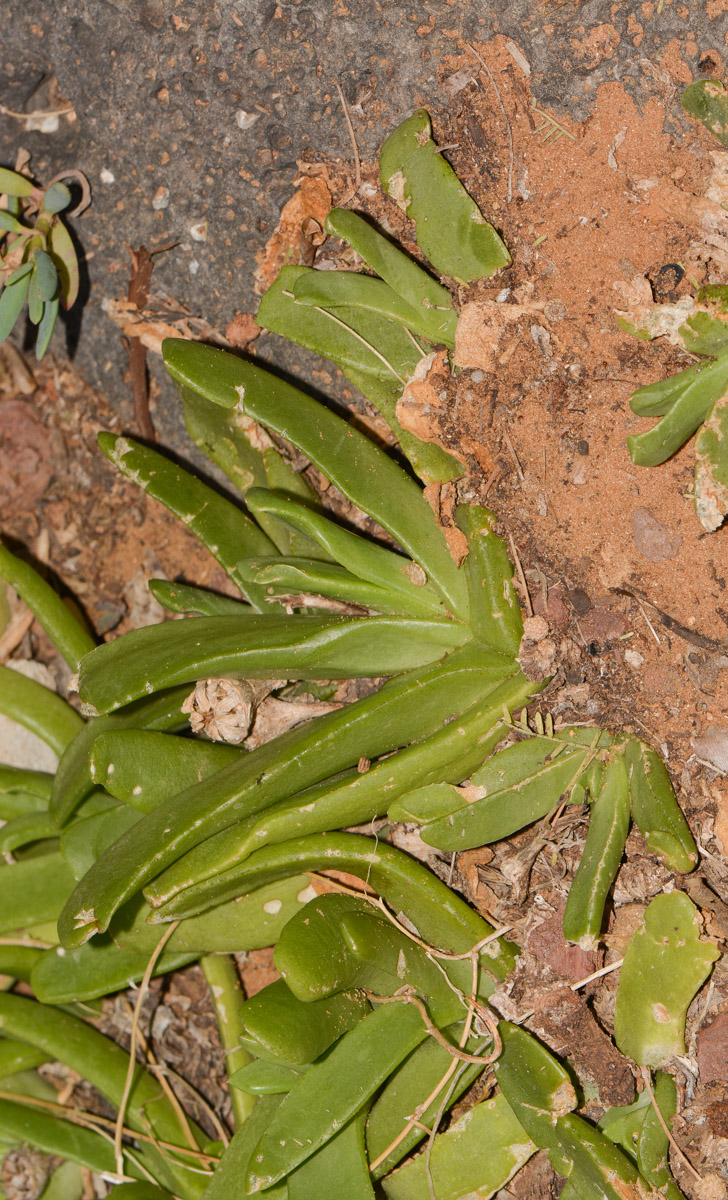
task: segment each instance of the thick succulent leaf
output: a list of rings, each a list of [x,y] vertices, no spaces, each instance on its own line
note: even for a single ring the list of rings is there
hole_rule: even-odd
[[[296,446],[355,504],[386,529],[422,569],[456,615],[467,620],[468,610],[465,580],[457,571],[443,536],[417,484],[381,449],[362,433],[299,390],[253,365],[220,351],[178,339],[168,339],[163,346],[167,368],[178,383],[192,387],[211,400],[228,408],[237,407]]]
[[[34,253],[33,257],[35,265],[35,270],[34,274],[37,281],[38,293],[41,301],[50,301],[56,297],[59,285],[59,280],[57,271],[50,255],[42,249],[37,249]]]
[[[149,579],[148,584],[149,592],[168,612],[203,615],[207,616],[255,614],[256,610],[242,601],[205,589],[163,579]]]
[[[715,401],[698,432],[695,443],[696,457],[694,498],[697,515],[706,532],[713,532],[721,526],[728,512],[728,391]]]
[[[71,192],[68,186],[59,181],[55,181],[43,194],[42,203],[42,207],[47,214],[55,215],[65,210],[70,205],[72,198]]]
[[[12,553],[4,546],[0,545],[0,576],[17,592],[34,614],[72,671],[77,670],[81,658],[95,647],[95,641],[54,590],[35,569]]]
[[[320,896],[303,912],[294,917],[284,930],[275,949],[274,962],[292,993],[304,1004],[316,1004],[338,994],[365,987],[377,995],[392,996],[398,987],[396,971],[392,973],[391,964],[364,962],[356,954],[343,929],[343,921],[352,914],[361,914],[371,907],[359,896],[333,893]]]
[[[415,340],[409,337],[401,322],[381,315],[371,304],[366,308],[360,307],[357,300],[335,306],[335,312],[328,312],[320,306],[313,306],[306,300],[297,302],[297,289],[314,290],[322,286],[317,278],[320,273],[308,267],[287,266],[283,268],[276,280],[262,298],[257,319],[264,327],[335,361],[346,374],[349,368],[403,385],[425,353]]]
[[[241,577],[249,579],[268,592],[270,597],[325,597],[369,609],[376,613],[408,617],[423,615],[422,611],[414,611],[414,606],[398,594],[358,577],[339,565],[314,559],[277,557],[277,558],[242,560],[238,565]],[[435,596],[435,604],[440,606]],[[431,608],[427,615],[433,614]]]
[[[465,563],[470,599],[470,622],[476,639],[514,657],[518,654],[523,631],[523,623],[517,595],[512,582],[513,570],[504,542],[494,531],[496,517],[487,508],[470,505],[458,507],[456,518],[458,525],[467,537],[469,552]]]
[[[6,821],[0,830],[0,854],[12,854],[14,850],[38,841],[55,837],[57,833],[57,828],[46,812],[30,812]]]
[[[244,1042],[257,1057],[276,1060],[281,1059],[295,1065],[308,1064],[315,1060],[369,1011],[370,1007],[362,995],[344,992],[307,1003],[296,997],[282,978],[262,989],[244,1003],[240,1011]],[[305,911],[310,914],[313,906],[307,905]],[[300,918],[294,917],[291,921],[300,923]]]
[[[463,473],[461,464],[440,448],[422,441],[401,427],[395,408],[407,382],[425,353],[400,324],[358,307],[340,307],[330,311],[296,302],[293,290],[310,269],[303,267],[285,266],[262,299],[256,318],[265,328],[332,360],[347,377],[377,407],[397,438],[402,450],[419,476],[427,481],[448,480]]]
[[[4,209],[0,209],[0,230],[13,233],[29,236],[32,234],[32,230],[22,224],[14,214]]]
[[[190,388],[180,387],[186,428],[190,436],[209,458],[219,466],[244,497],[250,487],[273,486],[308,501],[316,501],[316,496],[303,477],[295,472],[272,445],[269,438],[252,422],[237,411],[231,411],[209,401]],[[281,528],[274,520],[266,517],[260,523],[264,531],[282,553],[305,553],[311,550],[302,537]]]
[[[0,867],[3,892],[3,901],[0,907],[0,934],[56,920],[74,885],[74,878],[58,850]]]
[[[608,1138],[621,1146],[638,1167],[643,1177],[668,1200],[684,1200],[683,1195],[672,1180],[668,1164],[669,1142],[662,1121],[670,1128],[677,1106],[676,1086],[672,1076],[659,1070],[655,1077],[653,1094],[662,1117],[660,1121],[651,1102],[648,1090],[643,1090],[634,1104],[609,1109],[599,1122],[599,1127]]]
[[[47,808],[47,800],[33,793],[20,790],[4,791],[0,790],[0,819],[6,822],[34,814],[42,814]]]
[[[645,743],[633,738],[626,743],[625,758],[629,779],[632,815],[650,850],[664,861],[668,869],[682,873],[692,872],[698,861],[697,847],[678,802],[667,770],[660,756]]]
[[[278,1095],[261,1096],[256,1103],[251,1114],[233,1136],[204,1194],[204,1200],[245,1200],[247,1193],[245,1179],[253,1151],[281,1101]],[[285,1184],[267,1190],[266,1200],[287,1200],[287,1190]]]
[[[438,272],[464,283],[491,276],[511,262],[510,255],[496,231],[486,220],[431,137],[431,125],[428,113],[421,108],[396,128],[385,141],[380,152],[380,172],[382,185],[415,223],[417,243]]]
[[[659,1067],[673,1056],[685,1053],[684,1030],[687,1010],[695,994],[708,977],[719,952],[714,943],[700,936],[700,915],[689,898],[681,892],[657,895],[646,908],[643,924],[633,937],[626,951],[618,983],[615,1017],[615,1038],[620,1049],[642,1066]]]
[[[49,773],[0,764],[0,797],[17,791],[36,798],[38,802],[35,806],[36,810],[46,806],[50,798],[53,776]]]
[[[632,462],[642,466],[655,466],[667,460],[694,434],[704,420],[714,402],[728,391],[728,353],[719,358],[682,385],[680,393],[664,416],[652,429],[642,434],[628,437],[627,442]]]
[[[308,878],[299,874],[264,886],[211,909],[202,914],[181,921],[167,943],[171,952],[188,954],[229,953],[261,949],[277,942],[283,928],[315,895]],[[149,956],[157,944],[160,931],[148,923],[151,912],[140,896],[136,896],[116,914],[110,926],[110,933],[116,943],[128,950]]]
[[[334,207],[326,218],[326,231],[348,242],[366,262],[405,302],[419,312],[420,320],[427,329],[425,336],[435,344],[454,345],[456,317],[451,294],[398,246],[360,215],[349,210]]]
[[[472,793],[455,793],[449,811],[424,825],[421,836],[427,844],[446,851],[462,850],[500,840],[541,818],[558,805],[562,795],[568,800],[579,782],[590,753],[586,747],[575,748],[555,740],[535,737],[505,749],[472,778],[471,785],[484,793],[480,799]]]
[[[423,731],[423,723],[435,719],[439,724],[452,705],[451,686],[460,673],[482,672],[481,652],[469,647],[431,668],[398,677],[364,700],[294,729],[169,801],[143,818],[130,838],[124,837],[93,867],[69,901],[61,926],[63,944],[78,945],[99,929],[105,929],[112,914],[131,895],[190,848],[242,818],[358,763],[363,756],[371,759],[407,743]],[[492,663],[485,664],[485,687],[489,684]],[[416,696],[416,704],[406,702]]]
[[[34,188],[32,181],[24,175],[9,169],[0,167],[0,192],[14,197],[28,198],[32,196]]]
[[[49,811],[59,826],[64,824],[94,787],[89,768],[89,757],[93,743],[101,733],[132,728],[165,731],[183,728],[189,721],[180,709],[190,691],[186,685],[143,699],[130,706],[124,711],[108,717],[90,719],[68,746],[60,760],[53,782]]]
[[[11,944],[0,944],[0,974],[10,978],[29,982],[33,966],[42,955],[43,951],[35,947],[26,945],[12,943],[12,939],[8,939]],[[0,1049],[5,1044],[4,1040],[0,1039]]]
[[[248,818],[202,842],[148,885],[146,893],[153,905],[169,904],[175,895],[182,893],[181,901],[185,906],[194,894],[198,902],[212,903],[237,887],[236,866],[262,846],[309,834],[365,823],[380,814],[395,797],[416,785],[444,779],[459,780],[482,761],[501,737],[503,706],[519,703],[533,688],[518,674],[485,693],[482,699],[452,721],[453,710],[466,701],[465,695],[447,700],[448,689],[443,687],[441,699],[444,723],[435,730],[364,771],[357,771],[323,783],[254,813]],[[421,702],[433,705],[434,695],[422,694]],[[412,714],[423,712],[422,733],[428,716],[417,707]]]
[[[44,1052],[17,1040],[4,1037],[0,1041],[0,1089],[6,1090],[9,1082],[7,1077],[23,1072],[33,1070],[38,1066],[48,1061],[48,1057]],[[2,1132],[0,1125],[0,1137]]]
[[[621,754],[616,754],[607,764],[602,788],[592,804],[588,832],[579,866],[570,888],[563,920],[564,938],[587,949],[594,949],[599,939],[607,897],[620,865],[629,829],[630,819],[629,784],[626,767]]]
[[[138,1182],[119,1184],[114,1189],[114,1200],[174,1200],[171,1193],[156,1186],[146,1180]],[[59,1197],[59,1200],[66,1200],[66,1198]]]
[[[470,639],[470,629],[450,621],[380,617],[248,615],[193,618],[183,623],[171,622],[135,630],[97,648],[83,660],[79,676],[79,692],[83,701],[103,715],[160,689],[207,678],[255,678],[324,679],[383,676],[414,669],[435,661]]]
[[[507,1022],[502,1022],[498,1025],[504,1048],[495,1066],[496,1078],[503,1094],[528,1135],[538,1146],[556,1150],[555,1127],[556,1120],[577,1107],[577,1096],[569,1073],[544,1046],[524,1030]],[[560,1170],[558,1153],[552,1163],[556,1169]]]
[[[501,1090],[518,1120],[538,1147],[547,1149],[553,1167],[569,1180],[570,1194],[574,1200],[598,1197],[602,1200],[642,1200],[651,1190],[640,1178],[636,1166],[605,1135],[570,1110],[576,1107],[577,1099],[568,1074],[552,1055],[524,1030],[504,1022],[500,1026],[504,1050],[496,1064],[495,1071]]]
[[[383,280],[352,271],[315,271],[300,275],[292,289],[296,303],[332,310],[336,314],[340,307],[359,307],[395,321],[425,338],[432,339],[432,318],[428,320],[425,311],[412,306]],[[454,312],[451,311],[450,328],[445,329],[438,340],[454,348]],[[441,315],[437,314],[442,325]]]
[[[699,356],[716,357],[728,350],[728,323],[723,315],[711,313],[699,309],[690,315],[683,326],[678,331],[688,352]]]
[[[728,93],[721,82],[717,80],[700,80],[689,85],[682,94],[681,100],[683,108],[692,116],[703,123],[706,127],[724,146],[728,147]]]
[[[116,1163],[113,1143],[107,1137],[67,1120],[54,1116],[31,1105],[0,1098],[0,1137],[12,1143],[30,1145],[45,1153],[66,1158],[101,1175],[112,1176],[116,1174]],[[139,1173],[130,1161],[126,1159],[125,1168],[130,1173]]]
[[[263,1059],[256,1059],[236,1071],[229,1077],[230,1086],[251,1096],[272,1095],[282,1095],[290,1091],[301,1075],[308,1069],[308,1065],[301,1065],[295,1068],[284,1064]]]
[[[47,244],[53,258],[60,280],[60,295],[65,309],[69,310],[77,298],[80,284],[80,277],[78,260],[72,238],[68,230],[62,222],[58,221],[51,228],[47,236]]]
[[[433,1124],[445,1097],[441,1090],[424,1110],[423,1104],[441,1082],[452,1062],[451,1054],[432,1037],[420,1044],[391,1076],[376,1098],[369,1113],[367,1124],[367,1143],[370,1162],[375,1163],[410,1123],[410,1117],[417,1109],[420,1123],[411,1127],[393,1150],[372,1170],[372,1177],[378,1181],[410,1153]],[[448,1083],[448,1108],[471,1086],[483,1069],[482,1064],[462,1063]],[[471,1035],[464,1047],[466,1053],[477,1055],[487,1050],[487,1041],[478,1035]],[[460,1022],[444,1031],[450,1043],[459,1044],[464,1024]]]
[[[28,317],[31,323],[37,326],[40,322],[43,313],[44,303],[40,295],[38,287],[38,274],[35,268],[32,274],[31,273],[27,297],[28,307]]]
[[[106,934],[84,946],[68,951],[56,947],[45,950],[31,972],[31,984],[38,1000],[50,1005],[69,1004],[76,1001],[87,1001],[132,987],[144,977],[149,962],[150,952],[136,953],[123,949]],[[189,964],[197,959],[200,954],[164,951],[155,964],[153,976],[160,976]]]
[[[14,281],[8,281],[0,294],[0,344],[8,337],[20,315],[28,293],[30,282],[30,274],[26,273]]]
[[[16,995],[0,994],[0,1025],[7,1034],[23,1039],[76,1070],[115,1105],[120,1103],[124,1092],[129,1060],[128,1055],[112,1041],[79,1019],[56,1008]],[[151,1074],[137,1066],[125,1115],[126,1122],[132,1129],[147,1133],[151,1128],[158,1139],[185,1146],[185,1136],[176,1111]],[[159,1150],[146,1148],[137,1152],[140,1159],[153,1166],[154,1176],[161,1182],[171,1184],[175,1193],[190,1200],[196,1200],[202,1190],[200,1177],[165,1159]],[[198,1143],[203,1144],[204,1134],[197,1130]]]
[[[487,1200],[505,1186],[536,1149],[503,1096],[499,1095],[476,1105],[452,1124],[446,1132],[437,1135],[433,1140],[430,1153],[424,1152],[384,1180],[383,1187],[389,1200],[419,1200],[426,1195],[428,1173],[438,1200]]]
[[[415,615],[423,616],[444,615],[441,603],[416,566],[408,559],[362,536],[340,526],[322,513],[281,494],[268,490],[250,489],[249,502],[254,512],[274,516],[278,521],[305,532],[307,537],[329,557],[356,576],[380,587],[395,592],[409,602]]]
[[[274,961],[292,994],[305,1005],[322,1002],[345,990],[358,989],[381,996],[394,996],[405,987],[410,988],[425,1002],[432,1021],[438,1026],[446,1026],[464,1016],[464,1005],[440,969],[410,937],[396,928],[363,899],[333,894],[322,896],[295,917],[285,929],[276,948]],[[462,990],[471,984],[472,964],[464,960],[448,964],[448,975]],[[324,969],[317,970],[319,960]]]
[[[367,1158],[364,1132],[367,1113],[361,1111],[322,1148],[287,1177],[288,1191],[288,1200],[340,1200],[343,1195],[349,1200],[375,1200]]]
[[[630,398],[630,407],[635,414],[643,416],[663,416],[669,411],[688,385],[707,369],[710,364],[704,363],[697,363],[685,370],[661,380],[648,384],[634,392]]]
[[[40,362],[48,349],[59,311],[59,299],[55,298],[44,303],[42,316],[39,323],[36,344],[36,359]]]
[[[366,880],[395,912],[404,912],[425,941],[440,949],[465,954],[492,932],[492,927],[421,863],[386,843],[378,843],[373,850],[371,840],[355,834],[333,832],[305,837],[258,851],[236,870],[237,882],[230,890],[235,894],[287,877],[295,872],[336,870],[348,872]],[[503,979],[513,964],[512,948],[508,944],[494,941],[483,948],[480,959],[481,969]],[[156,919],[171,920],[181,914],[186,900],[184,894],[154,915]],[[483,984],[489,992],[493,990],[494,981]],[[190,888],[189,909],[195,907]]]
[[[255,589],[243,586],[235,567],[239,559],[257,554],[275,554],[275,546],[263,532],[237,507],[199,479],[154,450],[133,440],[103,432],[98,439],[101,450],[119,470],[178,517],[213,555],[243,594],[259,610],[264,599]]]
[[[674,1078],[665,1072],[658,1072],[655,1079],[654,1092],[655,1101],[662,1117],[662,1122],[651,1103],[644,1117],[637,1146],[637,1157],[639,1170],[655,1189],[659,1189],[667,1200],[684,1200],[683,1195],[672,1179],[669,1167],[669,1140],[663,1125],[663,1120],[669,1129],[677,1110],[677,1091]]]
[[[232,762],[237,762],[245,752],[242,748],[175,736],[170,734],[137,730],[119,730],[101,734],[93,741],[89,762],[91,779],[113,796],[141,812],[149,812],[163,800],[212,775]]]
[[[81,879],[104,850],[126,831],[138,823],[141,814],[126,804],[116,804],[112,801],[105,809],[90,816],[80,816],[63,829],[61,836],[61,849],[64,859],[76,880]]]
[[[420,1013],[411,1004],[393,1002],[381,1005],[344,1035],[325,1058],[314,1065],[284,1098],[272,1117],[252,1155],[247,1177],[248,1192],[252,1194],[276,1184],[333,1138],[339,1129],[362,1109],[387,1077],[427,1035]]]

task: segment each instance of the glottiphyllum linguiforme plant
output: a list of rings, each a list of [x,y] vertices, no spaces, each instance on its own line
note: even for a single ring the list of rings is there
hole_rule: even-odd
[[[632,818],[664,864],[680,873],[694,868],[698,854],[662,762],[646,744],[593,729],[514,722],[511,717],[546,685],[526,680],[517,661],[523,627],[507,554],[488,509],[461,504],[456,517],[469,551],[458,568],[417,480],[369,437],[323,405],[253,363],[188,341],[165,342],[165,364],[178,385],[189,432],[245,496],[245,510],[157,452],[130,439],[101,434],[100,448],[121,471],[177,515],[213,554],[239,590],[239,600],[163,579],[149,582],[160,604],[186,618],[134,631],[98,648],[39,575],[7,551],[0,552],[0,572],[29,604],[73,670],[84,713],[7,668],[0,668],[0,709],[42,735],[62,756],[55,777],[5,768],[0,774],[2,848],[16,859],[7,866],[0,971],[29,982],[38,1000],[0,994],[0,1020],[10,1062],[33,1071],[41,1058],[60,1058],[99,1087],[118,1110],[112,1136],[86,1113],[82,1132],[36,1092],[9,1087],[0,1098],[0,1136],[65,1156],[119,1183],[119,1196],[230,1199],[258,1194],[292,1200],[373,1197],[377,1181],[394,1200],[494,1195],[539,1146],[547,1149],[571,1196],[636,1197],[651,1193],[651,1168],[574,1112],[579,1102],[568,1071],[526,1031],[496,1019],[487,1000],[515,963],[515,948],[424,865],[385,841],[341,830],[383,817],[416,822],[426,844],[450,852],[499,840],[547,815],[559,802],[591,804],[590,828],[563,921],[567,938],[594,946]],[[334,209],[328,230],[350,242],[377,276],[286,267],[261,303],[260,323],[328,356],[380,409],[419,479],[443,482],[461,472],[456,459],[400,429],[395,406],[414,370],[434,345],[453,345],[457,315],[448,291],[361,216]],[[207,1142],[144,1068],[98,1033],[74,1006],[142,981],[196,959],[203,961],[228,1053],[236,1132],[227,1147]],[[491,275],[508,261],[507,252],[435,147],[426,113],[419,112],[391,135],[382,151],[383,184],[406,208],[439,272],[464,280]],[[289,460],[292,446],[382,532],[373,538],[337,518]],[[244,1003],[229,953],[273,944],[281,979]],[[301,722],[300,701],[335,680],[384,677],[387,682],[361,699]],[[248,751],[243,744],[254,705],[271,690],[297,713],[286,732]],[[436,1128],[448,1108],[494,1060],[499,1091],[441,1135]],[[320,880],[331,869],[360,878],[362,891]],[[395,1171],[431,1126],[426,1152]],[[205,739],[223,729],[234,745]]]

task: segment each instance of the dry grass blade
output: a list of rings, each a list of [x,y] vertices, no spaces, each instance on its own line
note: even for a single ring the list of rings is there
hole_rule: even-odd
[[[117,1168],[121,1174],[123,1170],[123,1158],[122,1141],[124,1126],[124,1117],[130,1094],[136,1066],[136,1048],[141,1010],[149,985],[154,968],[167,942],[180,922],[175,921],[165,930],[151,955],[139,988],[132,1021],[129,1054],[129,1065],[116,1122],[114,1144]],[[196,1150],[197,1148],[185,1117],[184,1123],[186,1135]]]

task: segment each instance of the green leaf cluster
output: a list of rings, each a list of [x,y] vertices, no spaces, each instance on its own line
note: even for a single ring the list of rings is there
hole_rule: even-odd
[[[71,204],[71,192],[63,182],[55,181],[46,189],[36,186],[27,176],[6,168],[0,168],[0,344],[8,337],[27,303],[28,317],[37,330],[36,357],[40,360],[46,353],[61,305],[68,310],[77,299],[79,287],[79,266],[73,239],[60,216]]]

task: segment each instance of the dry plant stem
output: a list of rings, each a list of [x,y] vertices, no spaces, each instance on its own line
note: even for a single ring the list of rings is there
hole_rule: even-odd
[[[514,462],[521,483],[525,483],[525,476],[519,459],[510,437],[507,432],[504,431],[503,438]]]
[[[624,959],[620,958],[575,983],[569,985],[570,990],[577,991],[591,982],[617,970],[622,966]],[[530,1010],[513,1021],[519,1025],[530,1019],[534,1014],[534,1010]]]
[[[381,997],[367,991],[366,995],[374,1003],[406,1002],[413,1005],[418,1009],[428,1033],[450,1054],[455,1058],[474,1065],[490,1065],[500,1053],[500,1047],[490,1055],[482,1056],[468,1054],[458,1047],[454,1047],[433,1023],[430,1018],[425,1005],[417,996],[397,991],[392,997]],[[476,1005],[473,1001],[473,1011]]]
[[[46,117],[60,116],[72,111],[74,106],[70,105],[63,108],[42,110],[35,110],[25,113],[13,110],[4,105],[0,104],[0,114],[13,118],[21,120],[38,119]]]
[[[685,641],[700,648],[717,653],[725,653],[728,649],[728,641],[711,638],[688,628],[668,614],[642,593],[637,591],[633,588],[617,587],[611,589],[615,594],[626,595],[638,602],[642,601],[655,611],[660,616],[660,623],[667,629]]]
[[[207,1111],[217,1129],[219,1125],[216,1116],[202,1096],[195,1092],[185,1080],[165,1064],[160,1064],[142,1031],[137,1024],[137,1037],[141,1048],[147,1060],[148,1067],[158,1080],[162,1089],[177,1113],[181,1126],[185,1129],[187,1138],[191,1145],[197,1146],[189,1127],[186,1114],[169,1081],[169,1077],[174,1077],[181,1084],[193,1093],[197,1102]],[[132,1025],[134,1020],[134,1015],[130,1005],[126,1003]],[[227,1136],[223,1129],[222,1141],[227,1145]]]
[[[355,188],[351,198],[359,193],[361,185],[361,170],[359,153],[353,126],[343,92],[338,80],[334,79],[333,81],[338,93],[351,141],[353,150],[355,170]]]
[[[513,196],[512,180],[513,176],[514,157],[513,138],[511,125],[504,106],[500,93],[494,78],[490,70],[485,61],[471,43],[466,43],[467,47],[475,56],[478,59],[489,78],[494,90],[505,122],[508,135],[509,147],[509,162],[507,192],[507,197],[509,204],[512,200]]]
[[[390,1144],[370,1165],[370,1172],[376,1170],[379,1165],[386,1160],[408,1134],[412,1128],[421,1127],[420,1116],[424,1114],[440,1093],[457,1069],[457,1060],[454,1056],[445,1073],[430,1094],[418,1107],[397,1136]],[[459,1048],[464,1047],[470,1035],[474,1013],[472,1006],[469,1010],[459,1044]],[[477,963],[473,958],[473,996],[477,987]],[[449,1045],[448,1050],[454,1049]],[[441,1119],[440,1113],[437,1120]]]
[[[43,950],[53,948],[54,944],[29,938],[19,937],[0,937],[0,946],[15,946],[44,949]]]
[[[157,440],[149,411],[149,402],[146,351],[140,339],[134,337],[127,339],[127,351],[129,362],[130,378],[134,403],[135,423],[141,436],[152,441]],[[148,301],[153,263],[151,253],[143,246],[139,246],[136,250],[130,247],[130,253],[132,260],[132,271],[128,291],[128,300],[133,303],[140,312],[144,309]]]
[[[650,620],[641,601],[639,599],[637,603],[644,620],[648,627],[658,646],[661,646],[661,640]]]
[[[118,1122],[81,1109],[72,1108],[65,1105],[0,1089],[0,1098],[18,1102],[28,1106],[54,1112],[63,1119],[95,1130],[103,1135],[105,1130],[115,1130]],[[198,1160],[204,1163],[215,1164],[220,1160],[218,1156],[159,1140],[124,1126],[122,1130],[123,1135],[131,1139],[163,1149],[172,1151],[176,1154]],[[128,1147],[123,1151],[128,1154]]]
[[[515,543],[513,536],[509,530],[508,535],[511,551],[523,592],[528,616],[532,617],[534,613],[533,606],[522,565]]]
[[[129,1055],[129,1065],[116,1122],[114,1144],[118,1172],[123,1173],[123,1159],[122,1140],[124,1124],[124,1116],[132,1086],[136,1064],[136,1046],[139,1020],[142,1006],[154,968],[167,942],[180,922],[175,920],[164,932],[150,958],[139,988],[132,1021]],[[188,1127],[187,1134],[192,1137]]]
[[[45,187],[46,191],[56,182],[66,179],[74,179],[81,188],[82,194],[81,199],[75,208],[68,211],[64,214],[68,217],[78,216],[90,206],[92,198],[90,185],[86,176],[82,171],[75,169],[59,172],[52,178]],[[71,109],[59,110],[59,113],[73,110],[71,105]],[[56,115],[54,112],[47,115]]]
[[[675,1140],[660,1110],[655,1098],[651,1083],[649,1068],[641,1067],[640,1072],[645,1088],[648,1093],[650,1101],[661,1127],[674,1151],[685,1165],[697,1182],[702,1182],[702,1177],[689,1160],[684,1152]]]
[[[512,930],[514,926],[510,925],[497,928],[473,946],[469,951],[457,954],[440,950],[420,938],[400,922],[380,897],[373,893],[350,887],[326,876],[322,876],[314,872],[306,872],[313,880],[325,882],[332,890],[355,896],[366,900],[381,911],[384,916],[402,933],[433,957],[445,960],[459,961],[471,959],[479,953],[482,948]]]

